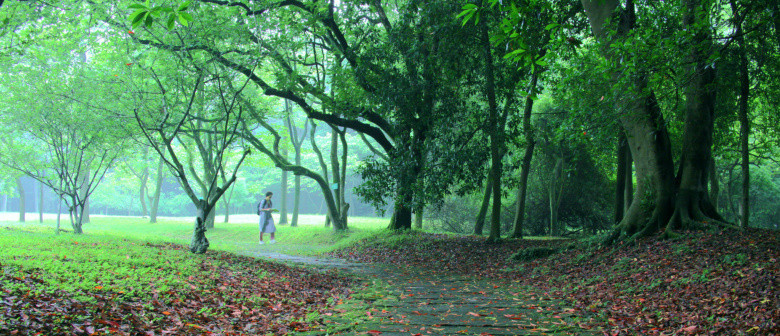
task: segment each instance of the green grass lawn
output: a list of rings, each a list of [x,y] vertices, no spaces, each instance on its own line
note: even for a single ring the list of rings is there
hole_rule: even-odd
[[[206,235],[211,245],[210,249],[235,252],[258,248],[281,253],[303,255],[312,255],[326,252],[372,235],[386,228],[389,219],[373,217],[349,217],[349,231],[340,233],[324,226],[325,215],[299,215],[297,227],[277,224],[276,244],[258,245],[258,227],[256,215],[231,215],[229,224],[223,222],[224,217],[218,215],[214,228],[209,230]],[[147,219],[137,217],[107,216],[92,215],[90,223],[83,225],[84,236],[106,236],[126,238],[147,242],[170,242],[188,245],[192,234],[194,222],[192,218],[180,217],[176,218],[166,217],[158,218],[158,222],[153,224]],[[28,220],[23,223],[17,221],[18,213],[0,213],[0,227],[6,227],[28,231],[54,234],[56,223],[54,215],[45,215],[43,224],[38,222],[38,216],[33,215],[27,216]],[[61,228],[67,230],[71,228],[66,216],[62,216]],[[270,236],[266,234],[264,239],[267,243]],[[278,214],[274,217],[278,222]]]

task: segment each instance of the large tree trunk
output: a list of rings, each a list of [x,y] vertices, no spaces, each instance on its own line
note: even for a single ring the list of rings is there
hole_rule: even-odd
[[[159,203],[161,192],[164,173],[163,166],[164,162],[161,156],[158,164],[154,195],[151,201],[150,218],[150,223],[156,223],[157,219]]]
[[[686,0],[685,24],[695,33],[693,39],[689,46],[689,57],[692,65],[690,70],[691,80],[686,90],[686,115],[679,181],[679,188],[676,199],[676,207],[674,215],[669,224],[670,229],[693,228],[712,220],[724,221],[710,201],[707,188],[708,170],[711,158],[712,136],[714,125],[715,95],[715,84],[716,76],[714,67],[709,66],[708,57],[711,53],[708,11],[703,8],[699,0]]]
[[[206,229],[213,229],[215,226],[215,219],[216,211],[210,211],[206,219],[205,224]]]
[[[422,229],[423,227],[423,216],[424,206],[420,205],[418,205],[414,211],[414,228],[417,229]]]
[[[193,235],[190,244],[189,248],[192,253],[201,254],[205,253],[209,247],[209,242],[205,235],[207,230],[206,225],[207,218],[211,216],[211,212],[204,200],[201,200],[196,206],[196,216]]]
[[[713,69],[708,70],[699,62],[708,58],[708,51],[701,48],[704,34],[698,30],[707,30],[706,11],[698,11],[700,15],[694,17],[696,2],[689,0],[686,24],[693,29],[697,36],[689,52],[694,58],[696,68],[691,85],[686,92],[688,96],[684,137],[678,189],[676,187],[669,135],[654,94],[648,87],[648,81],[641,69],[632,79],[635,90],[620,97],[618,108],[624,108],[620,121],[625,131],[636,167],[637,184],[635,198],[624,217],[608,240],[609,242],[621,237],[631,239],[655,233],[663,229],[679,227],[684,223],[688,225],[694,220],[718,215],[711,209],[705,187],[707,167],[710,158],[714,96],[712,85],[715,78]],[[627,1],[626,9],[617,11],[618,2],[613,0],[582,0],[594,34],[608,44],[629,35],[635,20],[632,0]],[[617,34],[612,35],[606,34],[608,18],[617,16]],[[605,47],[605,53],[607,58],[620,57]]]
[[[492,183],[490,177],[488,176],[486,183],[485,189],[479,212],[478,212],[475,224],[474,231],[474,235],[482,235],[485,221],[488,210],[490,203],[492,192]]]
[[[26,208],[26,197],[24,188],[21,177],[17,177],[17,187],[19,195],[19,222],[25,222]]]
[[[411,229],[412,223],[412,209],[403,202],[396,202],[390,228],[396,230],[400,230]],[[411,201],[411,197],[408,197],[407,200]]]

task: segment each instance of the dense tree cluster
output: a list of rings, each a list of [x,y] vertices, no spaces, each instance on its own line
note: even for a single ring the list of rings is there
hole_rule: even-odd
[[[771,200],[778,192],[778,121],[780,25],[779,5],[750,0],[680,0],[659,2],[510,0],[462,1],[163,1],[67,2],[9,1],[0,6],[0,93],[1,161],[5,168],[38,179],[66,201],[78,228],[89,198],[105,175],[110,189],[133,189],[143,214],[156,219],[165,174],[174,177],[198,213],[192,250],[201,253],[207,248],[204,231],[213,225],[217,206],[226,208],[226,219],[232,204],[251,204],[261,191],[246,187],[248,179],[266,187],[280,177],[286,194],[289,173],[295,176],[292,224],[296,225],[301,187],[318,191],[334,230],[346,230],[352,192],[381,212],[391,210],[391,229],[421,227],[423,218],[439,229],[482,234],[486,223],[491,242],[503,236],[552,235],[612,230],[611,241],[710,226],[778,226],[772,219],[780,210]],[[3,174],[0,191],[10,194],[19,174]],[[287,223],[285,194],[281,222]]]

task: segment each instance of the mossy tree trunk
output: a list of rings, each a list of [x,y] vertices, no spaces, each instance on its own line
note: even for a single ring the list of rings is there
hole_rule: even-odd
[[[632,239],[653,234],[663,230],[669,235],[673,229],[696,227],[698,223],[709,221],[720,222],[720,217],[709,202],[706,186],[707,169],[711,154],[714,108],[714,69],[705,65],[710,51],[708,47],[709,35],[708,12],[699,0],[687,0],[684,24],[694,34],[686,48],[692,69],[688,69],[691,80],[686,88],[686,117],[679,173],[675,176],[671,142],[661,111],[653,92],[648,86],[647,76],[641,70],[631,78],[634,89],[618,98],[618,107],[625,111],[619,119],[626,134],[636,169],[637,186],[634,200],[607,242],[611,242],[617,239]],[[628,1],[625,8],[620,8],[618,0],[582,0],[593,32],[605,45],[604,52],[606,58],[621,57],[608,49],[611,43],[627,36],[634,27],[635,19],[633,1]],[[618,26],[612,28],[617,34],[606,34],[610,28],[606,26],[610,21]]]

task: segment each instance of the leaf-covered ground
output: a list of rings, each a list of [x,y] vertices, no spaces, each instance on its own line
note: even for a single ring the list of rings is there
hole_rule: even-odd
[[[690,233],[677,240],[648,239],[631,246],[619,246],[611,248],[588,247],[584,244],[574,244],[570,241],[516,240],[488,245],[482,237],[463,237],[418,233],[395,238],[389,237],[373,241],[366,240],[354,246],[336,251],[331,255],[352,260],[414,266],[429,273],[452,274],[476,274],[484,277],[508,281],[511,287],[529,289],[547,297],[573,302],[575,313],[600,316],[587,322],[610,335],[645,334],[669,335],[702,334],[737,335],[741,334],[764,335],[780,335],[780,295],[777,290],[780,285],[780,232],[750,229],[746,232]],[[548,257],[524,262],[512,262],[509,257],[519,250],[558,246],[563,251]]]
[[[104,279],[105,285],[90,285],[86,288],[76,286],[66,291],[51,286],[52,278],[60,277],[63,282],[72,282],[82,274],[55,273],[37,268],[24,267],[10,259],[0,260],[0,327],[0,335],[164,335],[203,334],[236,335],[273,335],[320,330],[324,327],[318,313],[349,294],[350,281],[344,278],[326,274],[312,273],[305,270],[222,252],[210,252],[197,258],[197,273],[162,274],[148,287],[128,293]],[[164,255],[167,251],[183,249],[177,244],[142,244],[147,253]],[[84,259],[59,254],[52,257],[52,264],[85,263]],[[80,254],[88,254],[91,248],[97,248],[101,243],[84,244],[74,241],[72,245],[79,245]],[[118,270],[122,265],[116,264],[116,274],[134,274]],[[18,256],[22,258],[33,258],[33,256]],[[53,269],[51,265],[45,265],[46,269]],[[163,282],[172,284],[163,287]]]

